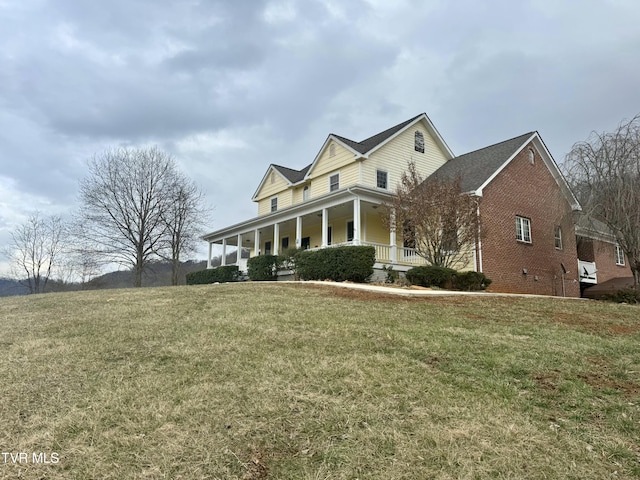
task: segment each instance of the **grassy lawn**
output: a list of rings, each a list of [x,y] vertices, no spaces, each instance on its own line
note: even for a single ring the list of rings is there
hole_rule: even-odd
[[[0,299],[0,478],[49,479],[507,479],[533,478],[594,479],[640,477],[640,307],[558,299],[470,297],[399,298],[310,285],[241,284],[55,294]],[[35,463],[33,454],[46,454]]]

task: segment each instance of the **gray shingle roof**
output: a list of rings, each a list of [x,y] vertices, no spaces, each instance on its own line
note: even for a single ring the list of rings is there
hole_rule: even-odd
[[[424,114],[420,114],[408,120],[359,142],[357,142],[335,134],[332,135],[358,152],[363,154],[371,150],[401,130]]]
[[[498,169],[502,165],[522,146],[524,142],[530,138],[535,132],[530,132],[525,134],[451,159],[434,172],[430,178],[445,180],[446,179],[453,179],[460,176],[462,181],[461,187],[464,192],[475,191],[485,183]]]
[[[307,165],[307,166],[300,170],[296,170],[281,166],[273,164],[272,166],[288,179],[292,183],[296,183],[302,180],[306,174],[311,165]]]

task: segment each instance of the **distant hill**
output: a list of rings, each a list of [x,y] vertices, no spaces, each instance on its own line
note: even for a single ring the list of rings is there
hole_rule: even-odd
[[[66,283],[50,280],[47,285],[46,292],[124,288],[129,288],[133,286],[133,272],[129,270],[107,272],[84,284],[74,283]],[[142,281],[143,287],[171,286],[171,264],[166,262],[153,262],[145,270]],[[12,279],[0,278],[0,297],[29,294],[28,288],[17,281]],[[183,285],[186,284],[186,274],[195,271],[206,269],[207,261],[188,261],[182,263],[180,268],[179,283]],[[235,255],[226,257],[228,263],[235,262]],[[215,266],[219,265],[221,259],[217,258],[211,263]]]

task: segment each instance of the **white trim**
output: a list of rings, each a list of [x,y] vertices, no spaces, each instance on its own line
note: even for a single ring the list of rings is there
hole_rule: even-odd
[[[267,170],[253,195],[251,199],[252,201],[256,201],[258,192],[260,191],[262,187],[266,182],[270,172],[273,171],[277,173],[286,183],[289,188],[292,184],[284,175],[275,168],[274,164],[270,164]]]
[[[340,190],[340,170],[336,172],[330,173],[328,176],[328,192],[331,193],[335,192],[339,190]],[[332,177],[334,177],[336,176],[338,177],[338,181],[337,188],[336,188],[332,190],[331,185],[332,187]]]
[[[270,198],[270,213],[274,213],[278,211],[278,205],[279,201],[278,199],[278,195],[276,195],[271,197]],[[274,207],[273,200],[275,200],[275,209],[272,207]]]
[[[527,217],[516,215],[515,219],[516,221],[516,241],[529,244],[532,244],[531,219]],[[520,223],[521,238],[518,238],[518,226]],[[525,235],[525,224],[526,226],[526,232],[528,235]],[[528,237],[528,241],[526,238]]]
[[[626,266],[625,260],[625,256],[624,252],[618,243],[616,243],[614,252],[615,256],[616,265],[619,266]],[[622,259],[620,263],[620,258]]]
[[[479,196],[483,196],[483,190],[494,178],[498,176],[515,157],[520,154],[525,147],[532,143],[540,155],[547,168],[563,193],[566,199],[574,211],[581,211],[581,207],[577,199],[571,190],[553,158],[536,130],[498,169],[496,169],[493,173],[475,192],[468,192]]]

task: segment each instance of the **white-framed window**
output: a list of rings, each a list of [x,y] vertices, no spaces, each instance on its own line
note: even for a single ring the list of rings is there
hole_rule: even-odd
[[[388,189],[388,173],[385,171],[381,170],[377,170],[376,173],[376,180],[377,188],[386,189],[384,190]]]
[[[340,186],[339,183],[339,173],[338,173],[331,175],[329,178],[329,191],[331,192],[339,190]]]
[[[524,217],[516,216],[516,240],[527,243],[532,243],[531,236],[531,232],[530,219]]]
[[[309,186],[307,185],[303,187],[302,196],[303,201],[305,201],[309,200],[310,190]]]
[[[624,253],[620,245],[616,244],[615,247],[615,251],[616,265],[624,266],[625,264],[625,260]]]
[[[529,148],[527,153],[529,162],[533,165],[535,162],[535,153],[533,149],[531,148]]]
[[[562,250],[563,246],[562,245],[562,231],[560,226],[555,226],[554,229],[554,238],[555,248],[559,250]]]
[[[414,136],[414,147],[415,151],[422,153],[424,153],[425,150],[424,145],[424,137],[423,133],[419,131],[415,131]]]
[[[273,212],[277,211],[278,207],[278,197],[273,197],[272,199],[271,197],[270,210],[272,212]]]

